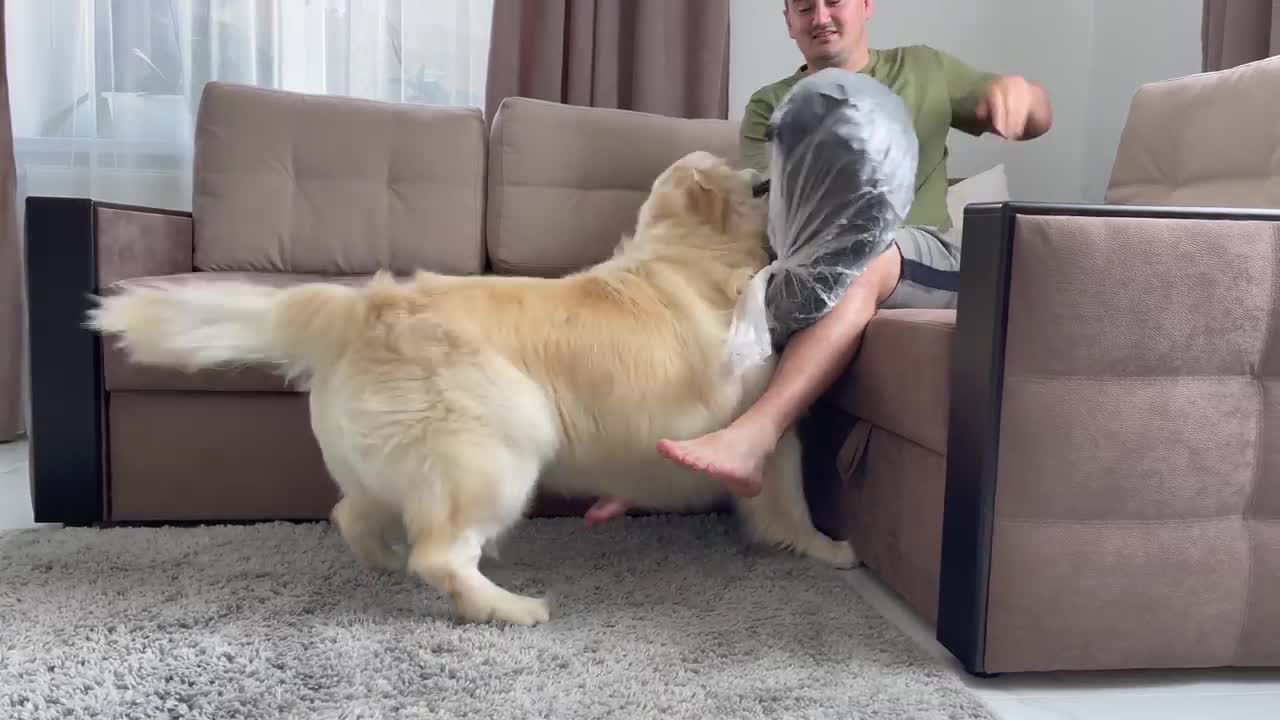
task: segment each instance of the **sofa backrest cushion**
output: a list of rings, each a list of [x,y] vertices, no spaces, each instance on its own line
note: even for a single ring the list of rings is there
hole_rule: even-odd
[[[421,268],[456,274],[479,273],[484,267],[483,225],[485,194],[485,126],[481,110],[388,103],[340,96],[323,96],[211,82],[202,95],[195,138],[193,205],[195,267],[201,270],[284,272],[341,275],[368,274],[384,268],[403,274]]]
[[[1280,56],[1220,71],[1200,74],[1144,85],[1135,94],[1117,152],[1106,199],[1109,204],[1268,208],[1280,207],[1280,121]]]
[[[507,98],[495,114],[490,138],[488,211],[486,233],[489,258],[493,272],[555,277],[608,258],[623,234],[633,232],[638,211],[656,177],[673,162],[693,150],[706,150],[737,162],[738,126],[729,120],[675,118],[624,110],[581,107],[524,98]]]

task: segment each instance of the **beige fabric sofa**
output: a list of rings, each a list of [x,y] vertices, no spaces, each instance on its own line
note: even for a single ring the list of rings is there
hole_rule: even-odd
[[[1280,421],[1274,394],[1280,350],[1273,327],[1280,276],[1280,213],[1253,209],[1279,206],[1275,93],[1280,67],[1273,62],[1143,87],[1135,99],[1105,207],[992,202],[967,208],[958,311],[882,311],[846,376],[803,421],[807,492],[816,520],[834,537],[852,537],[870,569],[937,628],[938,638],[973,672],[1280,664]],[[305,401],[295,389],[262,372],[181,374],[134,367],[80,326],[89,294],[155,275],[224,272],[282,284],[320,276],[358,282],[376,269],[557,275],[605,257],[630,225],[653,177],[675,158],[695,148],[736,156],[736,127],[730,122],[682,120],[516,99],[505,102],[488,132],[478,111],[386,105],[214,84],[205,91],[198,122],[195,196],[192,213],[161,212],[74,199],[31,198],[27,211],[33,366],[33,497],[36,520],[80,524],[325,518],[335,497],[308,429]],[[582,505],[543,498],[535,514],[578,513]]]
[[[1011,203],[969,205],[957,312],[885,311],[874,319],[851,371],[811,420],[809,454],[836,459],[837,467],[816,465],[810,483],[837,495],[820,499],[830,532],[850,535],[867,565],[938,629],[938,639],[975,672],[1280,665],[1280,311],[1280,95],[1280,57],[1236,69],[1146,85],[1133,98],[1104,207]]]
[[[489,131],[480,110],[385,103],[212,83],[203,92],[196,125],[193,210],[183,214],[69,198],[30,198],[27,217],[33,322],[33,501],[37,521],[138,523],[325,519],[337,497],[309,428],[306,398],[275,375],[259,369],[188,373],[132,365],[112,343],[102,343],[81,331],[86,295],[150,277],[209,273],[281,284],[321,278],[360,283],[382,267],[405,276],[420,268],[454,274],[482,273],[556,275],[608,258],[621,235],[633,229],[635,214],[655,176],[680,156],[699,148],[734,157],[737,131],[728,121],[681,120],[624,111],[579,109],[525,98],[503,104]],[[544,498],[535,512],[579,512],[583,503]]]

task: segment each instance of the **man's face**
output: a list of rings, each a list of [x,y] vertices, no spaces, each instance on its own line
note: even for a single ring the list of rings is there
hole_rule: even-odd
[[[872,14],[873,0],[788,0],[784,13],[789,33],[810,65],[819,67],[845,66],[854,54],[866,45],[866,22]]]

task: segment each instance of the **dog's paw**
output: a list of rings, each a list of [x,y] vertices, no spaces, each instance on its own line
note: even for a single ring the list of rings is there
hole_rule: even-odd
[[[498,619],[513,624],[531,626],[549,622],[551,616],[550,605],[546,599],[516,596],[515,601],[500,609],[498,613]]]
[[[362,552],[355,552],[354,555],[361,566],[372,572],[382,574],[402,574],[406,568],[406,560],[404,556],[389,548],[381,547],[371,547]]]
[[[549,603],[545,599],[522,596],[508,593],[478,597],[458,598],[455,607],[455,614],[460,621],[472,623],[501,623],[528,626],[536,625],[548,622],[551,616]]]
[[[386,552],[382,555],[380,564],[383,571],[398,574],[406,573],[410,549],[405,545],[392,542],[388,542],[386,546]]]
[[[807,553],[812,557],[833,567],[841,569],[849,569],[857,567],[861,564],[850,542],[846,541],[835,541],[824,537],[825,542],[818,543]]]
[[[486,540],[485,540],[482,546],[482,557],[488,558],[492,560],[500,560],[500,548],[496,539],[491,538]]]

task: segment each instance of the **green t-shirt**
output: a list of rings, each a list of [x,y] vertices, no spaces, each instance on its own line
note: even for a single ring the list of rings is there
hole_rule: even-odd
[[[903,99],[913,115],[919,146],[919,158],[915,200],[905,222],[909,225],[924,225],[946,230],[951,226],[946,200],[948,150],[946,144],[949,128],[955,128],[975,136],[982,133],[975,109],[986,89],[998,75],[978,70],[948,54],[926,46],[909,46],[870,51],[870,61],[861,71],[884,84]],[[747,105],[740,129],[741,163],[762,173],[768,173],[769,154],[765,138],[767,126],[776,107],[796,83],[805,76],[807,68],[802,66],[795,74],[762,88],[752,95]]]

